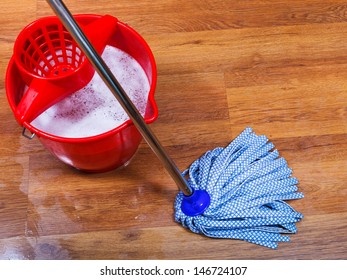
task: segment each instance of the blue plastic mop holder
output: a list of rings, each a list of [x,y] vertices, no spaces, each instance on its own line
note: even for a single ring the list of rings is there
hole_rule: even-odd
[[[194,190],[193,188],[193,194],[189,196],[183,196],[182,202],[181,205],[181,209],[184,214],[190,216],[196,216],[204,213],[205,210],[209,207],[210,203],[210,197],[206,190]]]

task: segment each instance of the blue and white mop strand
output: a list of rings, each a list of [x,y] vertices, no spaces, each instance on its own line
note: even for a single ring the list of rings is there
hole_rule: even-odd
[[[296,178],[291,177],[292,171],[287,165],[286,159],[280,158],[277,150],[273,150],[274,146],[265,136],[257,136],[251,128],[247,128],[225,148],[217,148],[207,152],[192,164],[189,169],[183,172],[184,176],[189,176],[188,183],[194,190],[204,190],[210,195],[210,204],[203,213],[193,216],[185,214],[181,207],[185,197],[181,191],[177,196],[175,202],[175,220],[193,232],[216,238],[224,238],[239,239],[276,249],[279,242],[286,242],[290,240],[289,236],[282,234],[297,233],[296,223],[304,217],[283,201],[303,198],[303,194],[299,192],[297,186],[298,182]]]

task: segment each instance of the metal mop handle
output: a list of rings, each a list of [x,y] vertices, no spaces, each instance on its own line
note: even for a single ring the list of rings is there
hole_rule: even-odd
[[[128,115],[145,140],[164,165],[168,172],[179,188],[186,196],[190,196],[193,192],[193,189],[189,186],[179,170],[172,160],[168,155],[159,141],[153,133],[140,114],[121,86],[98,53],[80,28],[63,2],[54,0],[47,0],[48,3],[62,22],[89,60],[105,83],[111,91]]]

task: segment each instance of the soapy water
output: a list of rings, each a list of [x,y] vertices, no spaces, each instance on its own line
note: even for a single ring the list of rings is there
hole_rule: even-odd
[[[34,127],[47,133],[62,137],[73,138],[89,137],[103,133],[113,129],[122,124],[130,118],[128,116],[114,96],[102,80],[96,71],[93,78],[85,87],[62,100],[48,109],[31,122]],[[103,59],[140,113],[144,117],[150,86],[147,77],[144,71],[137,61],[125,52],[117,48],[107,45],[102,55]]]

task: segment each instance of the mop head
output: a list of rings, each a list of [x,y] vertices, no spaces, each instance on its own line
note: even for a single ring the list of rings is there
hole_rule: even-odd
[[[296,178],[291,177],[292,171],[287,165],[285,159],[280,158],[277,150],[273,150],[274,146],[265,136],[257,136],[251,128],[247,128],[225,148],[217,148],[206,153],[192,164],[189,169],[183,172],[183,176],[189,176],[188,183],[194,190],[206,190],[210,197],[210,204],[203,214],[192,216],[185,215],[181,208],[184,195],[181,191],[177,196],[175,203],[175,220],[195,233],[203,234],[210,237],[238,239],[276,249],[279,242],[286,242],[290,240],[289,236],[282,234],[297,233],[296,223],[302,219],[303,215],[297,212],[284,201],[289,200],[303,198],[303,194],[297,191],[298,182]]]

